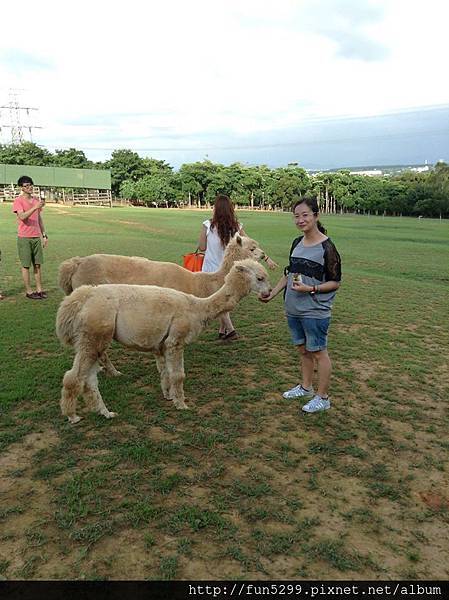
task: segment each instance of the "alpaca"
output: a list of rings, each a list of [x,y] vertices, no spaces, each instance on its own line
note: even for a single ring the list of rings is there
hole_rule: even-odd
[[[75,347],[76,353],[72,368],[64,374],[61,398],[61,412],[73,425],[81,419],[76,413],[77,398],[81,393],[93,409],[109,419],[117,415],[106,408],[98,387],[97,373],[100,369],[100,362],[113,339],[128,348],[154,353],[161,380],[161,386],[164,397],[172,401],[177,409],[186,409],[183,385],[184,377],[183,354],[184,346],[196,339],[208,323],[222,313],[234,309],[238,302],[252,291],[257,292],[262,297],[270,293],[271,288],[266,270],[253,259],[245,259],[234,264],[220,289],[207,298],[200,298],[176,290],[147,285],[107,284],[96,286],[81,286],[63,300],[58,310],[56,322],[56,332],[62,344]]]
[[[84,257],[73,257],[63,262],[59,268],[58,281],[59,285],[66,295],[70,294],[73,290],[82,285],[94,285],[112,283],[152,285],[175,289],[202,298],[210,296],[223,285],[225,276],[236,261],[248,258],[258,260],[265,256],[255,240],[248,237],[235,234],[226,247],[222,264],[219,270],[213,273],[199,272],[194,273],[174,263],[168,262],[154,261],[141,257],[133,257],[103,254],[96,254]]]
[[[85,284],[94,285],[111,283],[153,285],[179,290],[201,298],[209,297],[223,285],[226,275],[236,261],[248,258],[258,260],[265,256],[256,241],[246,236],[235,234],[228,243],[220,269],[213,273],[199,272],[194,273],[174,263],[154,261],[141,257],[133,257],[103,254],[96,254],[84,257],[74,257],[65,261],[60,265],[58,280],[60,286],[67,295],[80,286]],[[101,361],[107,375],[114,377],[121,375],[111,362],[106,352]]]

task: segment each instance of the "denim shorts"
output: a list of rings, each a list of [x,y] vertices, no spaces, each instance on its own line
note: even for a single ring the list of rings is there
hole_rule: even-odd
[[[321,319],[305,317],[291,316],[287,315],[287,319],[292,338],[293,344],[298,346],[305,345],[307,351],[314,352],[324,350],[327,346],[327,338],[330,321],[330,317]]]

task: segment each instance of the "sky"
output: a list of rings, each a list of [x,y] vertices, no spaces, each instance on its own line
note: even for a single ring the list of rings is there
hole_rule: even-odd
[[[294,162],[310,170],[385,164],[415,164],[449,159],[449,79],[447,75],[449,3],[444,0],[220,0],[109,1],[83,0],[68,4],[49,0],[2,3],[0,47],[0,106],[7,106],[11,99],[39,110],[21,111],[23,125],[39,125],[32,130],[33,141],[51,150],[73,147],[83,150],[91,160],[106,160],[116,148],[130,148],[145,156],[162,159],[177,168],[183,163],[207,159],[225,164],[236,162],[282,166]],[[11,123],[8,109],[0,109],[0,126]],[[9,142],[10,129],[2,127],[0,141]]]

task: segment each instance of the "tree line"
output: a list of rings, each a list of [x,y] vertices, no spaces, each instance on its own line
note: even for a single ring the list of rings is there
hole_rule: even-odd
[[[242,206],[288,210],[301,193],[313,193],[318,196],[322,212],[332,213],[343,212],[354,212],[395,215],[420,215],[430,217],[449,217],[449,165],[440,161],[428,173],[404,171],[395,176],[371,177],[351,173],[346,170],[311,174],[296,164],[275,168],[264,165],[253,166],[237,163],[226,166],[207,160],[184,164],[176,171],[166,161],[142,157],[130,149],[119,149],[112,152],[110,159],[103,162],[95,162],[88,160],[83,151],[73,148],[52,152],[31,142],[17,144],[0,145],[0,163],[79,168],[107,169],[111,170],[112,190],[116,197],[126,198],[134,202],[150,206],[210,206],[218,192],[230,194],[235,203]]]

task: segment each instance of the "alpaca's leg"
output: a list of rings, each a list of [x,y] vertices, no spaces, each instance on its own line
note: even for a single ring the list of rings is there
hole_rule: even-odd
[[[107,352],[103,352],[100,357],[99,360],[100,364],[104,369],[105,374],[111,377],[116,377],[122,375],[122,373],[116,369],[110,360],[108,356]]]
[[[97,361],[91,368],[89,373],[85,381],[83,393],[91,409],[95,411],[109,419],[117,416],[117,413],[109,411],[105,405],[98,387],[98,383],[97,374],[101,367]]]
[[[74,424],[80,421],[82,419],[76,413],[77,401],[77,397],[82,393],[83,383],[79,376],[79,367],[81,359],[81,355],[79,351],[75,357],[72,369],[66,372],[63,379],[63,387],[62,387],[60,404],[62,415],[67,416],[70,423]]]
[[[165,356],[162,354],[156,354],[156,360],[157,368],[160,375],[160,382],[163,395],[165,399],[169,400],[171,399],[170,392],[170,386],[166,364]]]
[[[185,378],[184,370],[183,351],[183,347],[170,347],[172,348],[167,348],[165,354],[167,371],[170,384],[170,396],[176,408],[181,409],[187,409],[188,407],[185,403],[185,399],[183,387],[183,383]]]

